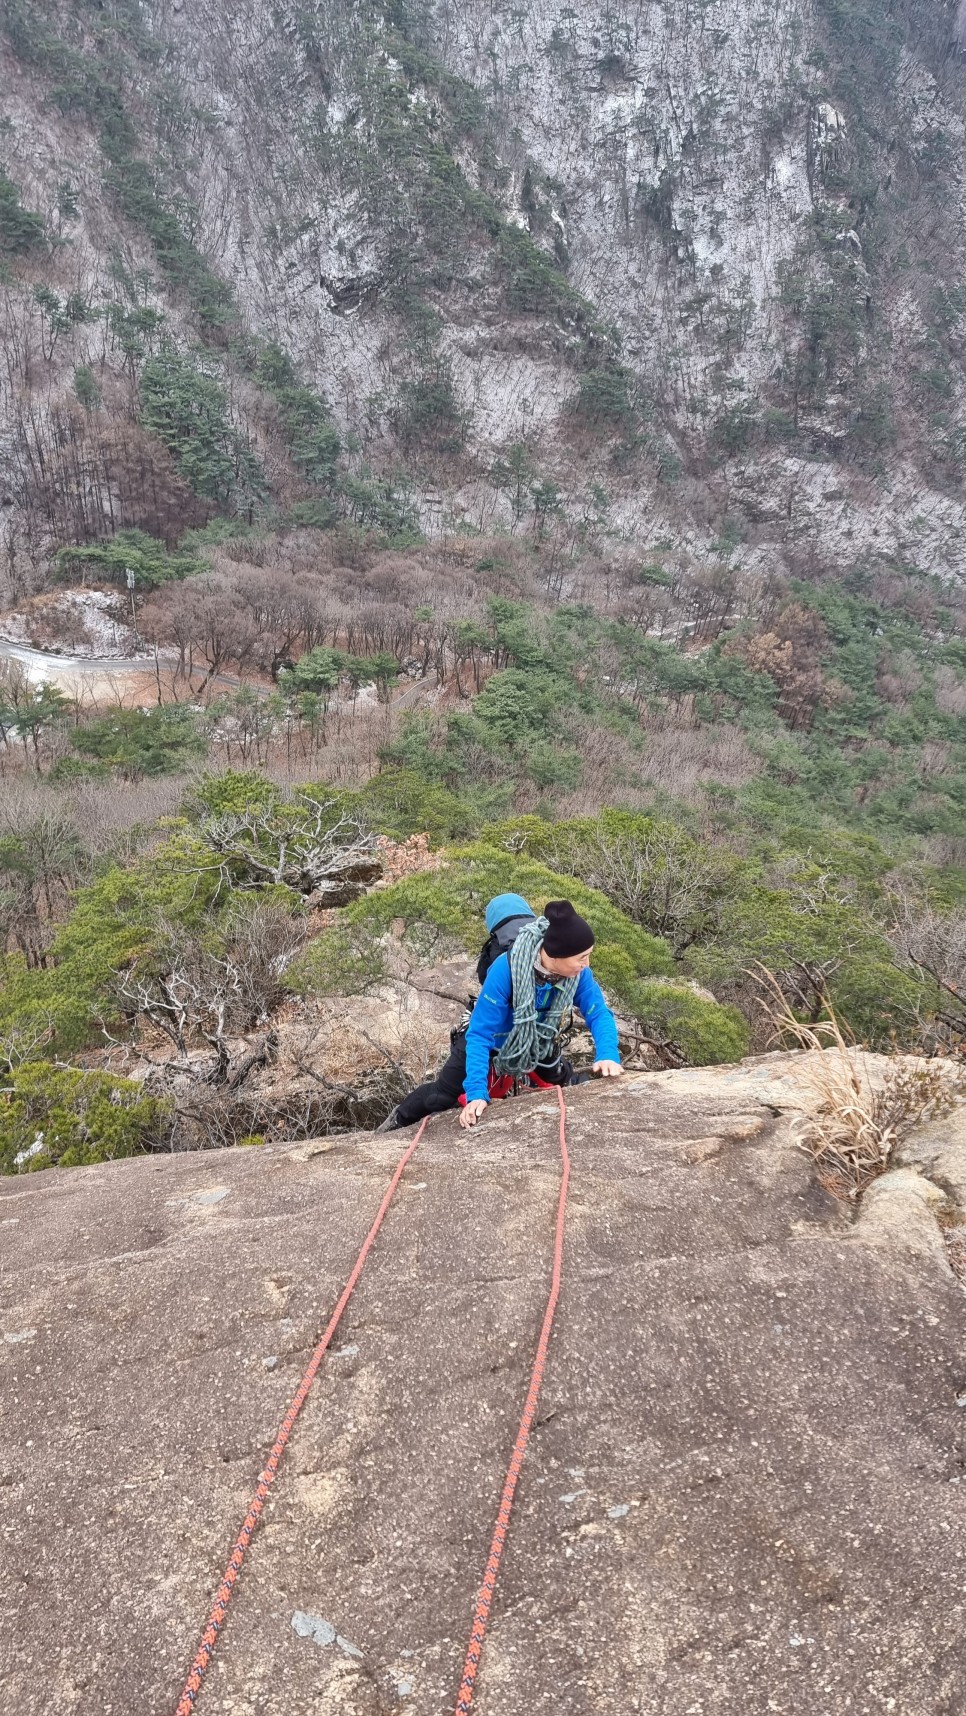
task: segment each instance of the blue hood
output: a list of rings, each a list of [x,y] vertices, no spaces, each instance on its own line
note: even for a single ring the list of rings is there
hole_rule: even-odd
[[[492,933],[497,927],[507,919],[519,916],[534,917],[535,915],[528,903],[520,896],[511,892],[494,897],[488,905],[485,912],[485,922],[488,933]]]

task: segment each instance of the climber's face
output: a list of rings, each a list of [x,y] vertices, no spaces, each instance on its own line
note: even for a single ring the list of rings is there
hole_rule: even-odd
[[[570,978],[578,975],[590,965],[592,949],[564,958],[555,959],[543,953],[542,958],[544,966],[551,975],[561,978]]]

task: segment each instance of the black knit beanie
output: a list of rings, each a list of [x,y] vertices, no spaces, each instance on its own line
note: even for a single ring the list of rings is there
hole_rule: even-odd
[[[543,943],[543,952],[550,958],[563,959],[589,951],[593,947],[595,939],[592,929],[585,919],[578,915],[569,901],[549,901],[544,914],[548,920],[548,927]]]

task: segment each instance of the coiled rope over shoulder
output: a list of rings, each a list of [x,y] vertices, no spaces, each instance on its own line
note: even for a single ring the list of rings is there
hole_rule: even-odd
[[[554,983],[549,1005],[538,1014],[536,1003],[536,962],[549,926],[547,917],[539,917],[519,933],[508,954],[512,986],[513,1025],[494,1059],[498,1073],[515,1077],[523,1076],[552,1060],[563,1017],[572,1008],[580,974]]]

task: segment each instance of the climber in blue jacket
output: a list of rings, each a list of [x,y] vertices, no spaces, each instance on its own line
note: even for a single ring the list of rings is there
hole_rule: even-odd
[[[551,901],[545,915],[519,931],[510,950],[491,965],[469,1023],[466,1042],[465,1106],[460,1117],[461,1126],[474,1127],[490,1102],[490,1073],[519,1078],[534,1073],[546,1083],[561,1082],[546,1074],[556,1066],[553,1057],[562,1020],[573,1006],[579,1010],[592,1034],[597,1057],[593,1070],[603,1076],[621,1075],[616,1022],[589,967],[594,938],[592,929],[567,901]]]
[[[485,915],[490,936],[477,967],[483,987],[465,1031],[454,1031],[450,1056],[435,1080],[412,1091],[378,1130],[392,1130],[462,1103],[460,1126],[474,1127],[493,1096],[507,1093],[516,1078],[534,1077],[541,1084],[566,1084],[573,1072],[560,1050],[559,1036],[564,1017],[576,1006],[592,1033],[597,1057],[593,1069],[603,1077],[621,1074],[616,1022],[589,967],[594,938],[590,926],[567,901],[549,902],[545,917],[536,917],[521,896],[506,894],[490,902]]]

